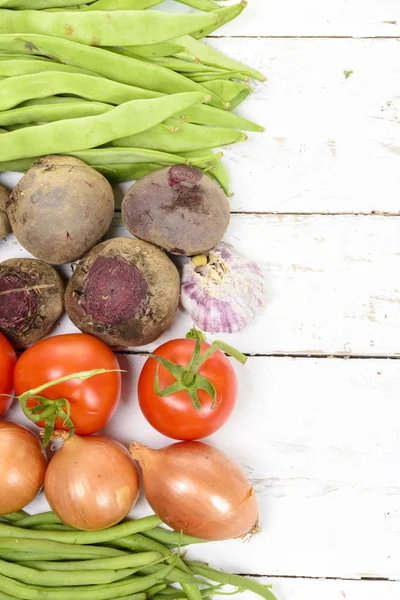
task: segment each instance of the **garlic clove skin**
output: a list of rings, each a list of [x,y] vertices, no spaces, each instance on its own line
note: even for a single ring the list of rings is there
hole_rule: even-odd
[[[267,295],[264,275],[258,265],[253,261],[238,254],[227,244],[222,242],[206,256],[204,255],[193,257],[183,267],[181,287],[181,301],[183,306],[190,314],[196,326],[204,331],[215,333],[232,333],[242,330],[266,305]]]

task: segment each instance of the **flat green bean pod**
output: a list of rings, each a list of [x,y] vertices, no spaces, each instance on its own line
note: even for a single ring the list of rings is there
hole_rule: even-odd
[[[80,101],[79,98],[73,98],[74,102],[66,103],[43,104],[19,107],[14,109],[0,112],[0,126],[7,126],[19,124],[31,124],[41,122],[48,122],[99,115],[111,110],[114,106],[101,103]]]
[[[161,94],[152,91],[123,84],[100,77],[71,73],[63,73],[54,71],[40,73],[8,78],[0,83],[0,110],[6,110],[30,99],[48,97],[58,94],[71,94],[91,100],[118,105],[129,101],[160,98]]]
[[[78,158],[90,166],[96,167],[112,164],[126,164],[130,165],[134,163],[143,163],[147,162],[152,163],[157,162],[164,165],[184,164],[188,164],[187,160],[177,155],[159,151],[132,147],[106,147],[102,148],[67,153],[69,155]]]
[[[152,64],[153,63],[178,72],[199,73],[211,73],[226,73],[226,70],[223,69],[210,67],[209,65],[205,65],[200,62],[189,62],[185,60],[170,56],[172,57],[158,57],[151,59]]]
[[[31,74],[40,74],[46,71],[81,74],[99,78],[101,75],[81,68],[63,64],[52,61],[45,61],[40,59],[36,60],[32,60],[30,57],[25,60],[22,54],[19,59],[7,60],[6,59],[0,60],[0,76],[9,77],[13,77]]]
[[[146,46],[131,46],[125,47],[126,51],[135,56],[143,58],[148,58],[165,57],[172,56],[181,52],[186,49],[182,46],[165,42],[161,42],[157,44],[153,44]]]
[[[243,63],[230,58],[226,56],[222,53],[208,45],[196,39],[189,35],[186,35],[169,41],[172,43],[184,46],[204,64],[212,66],[217,68],[240,72],[249,77],[262,81],[266,80],[263,74],[256,70],[249,67]]]
[[[195,105],[185,111],[177,112],[174,116],[178,117],[185,121],[202,125],[206,124],[217,127],[231,128],[257,132],[263,132],[264,128],[239,116],[232,112],[226,111],[211,106]]]
[[[217,3],[212,0],[179,0],[177,1],[181,3],[201,11],[211,11],[219,9],[220,7]]]
[[[247,83],[249,80],[248,76],[238,72],[227,71],[224,73],[219,73],[211,72],[195,74],[187,74],[186,76],[192,80],[203,85],[208,82],[211,81],[224,79],[227,80],[237,80],[242,81]]]
[[[118,183],[136,180],[148,174],[165,167],[163,164],[149,163],[138,163],[134,164],[112,164],[101,167],[93,167],[104,176],[112,183]]]
[[[217,182],[224,191],[227,197],[231,197],[234,195],[230,192],[229,181],[229,174],[218,154],[215,154],[213,159],[210,161],[209,153],[207,152],[202,153],[198,151],[194,152],[183,153],[183,156],[191,160],[196,156],[196,159],[202,156],[205,162],[198,162],[197,166],[205,172],[209,177]]]
[[[236,108],[239,104],[245,100],[253,91],[251,86],[246,84],[224,80],[216,80],[205,83],[204,85],[212,94],[216,94],[221,97],[230,104],[232,109]]]
[[[232,5],[227,7],[221,8],[217,11],[212,11],[210,14],[218,13],[218,23],[204,28],[195,33],[192,33],[192,37],[196,39],[200,39],[205,37],[209,35],[219,28],[238,17],[247,5],[247,0],[242,0],[239,4]]]
[[[41,55],[49,57],[56,61],[86,69],[94,72],[114,81],[167,94],[192,91],[207,93],[206,89],[180,74],[145,61],[125,56],[99,48],[92,47],[53,37],[34,34],[0,34],[0,51],[14,52],[31,55]]]
[[[89,5],[75,5],[65,9],[55,8],[45,9],[49,12],[59,12],[63,10],[71,11],[76,11],[80,10],[85,11],[100,10],[104,11],[127,10],[143,10],[159,4],[164,0],[99,0],[94,2]]]
[[[247,140],[247,135],[239,130],[205,127],[189,123],[181,123],[177,129],[162,124],[136,135],[118,139],[112,142],[112,145],[130,147],[145,148],[167,152],[175,153],[186,152],[197,150],[214,148]]]
[[[124,10],[114,11],[98,11],[57,12],[53,13],[30,10],[24,11],[0,10],[0,33],[33,33],[53,36],[92,46],[112,46],[137,45],[146,45],[169,40],[169,39],[217,25],[219,18],[219,11],[187,15],[145,10],[139,11]]]
[[[0,7],[2,8],[19,9],[17,10],[30,9],[41,9],[50,7],[67,7],[72,5],[76,3],[76,0],[0,0]],[[87,4],[93,0],[79,0],[79,4]]]
[[[39,126],[30,127],[2,135],[2,143],[0,147],[0,161],[12,160],[29,157],[30,154],[41,155],[56,153],[70,153],[100,146],[125,135],[132,135],[150,128],[163,121],[177,112],[183,112],[195,103],[207,101],[209,97],[196,93],[185,93],[148,100],[135,100],[121,105],[101,115],[76,119],[70,119]],[[0,524],[0,537],[2,534],[1,529],[8,526]]]

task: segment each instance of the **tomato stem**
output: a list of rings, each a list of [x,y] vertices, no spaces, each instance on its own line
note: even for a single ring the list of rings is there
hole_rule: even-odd
[[[75,429],[74,425],[70,417],[70,402],[65,398],[60,398],[52,400],[41,395],[44,390],[59,384],[76,379],[82,381],[84,381],[94,376],[114,372],[121,372],[119,369],[109,370],[103,368],[71,374],[45,383],[35,388],[25,392],[18,397],[22,409],[26,417],[35,423],[45,421],[45,426],[44,435],[42,443],[43,448],[46,448],[53,434],[57,418],[61,418],[64,424],[69,430],[68,440],[74,435]],[[38,401],[38,404],[31,408],[28,405],[28,401],[32,399]]]
[[[236,359],[243,365],[247,362],[247,357],[238,350],[222,341],[214,341],[208,349],[201,355],[201,342],[206,341],[203,333],[194,328],[185,337],[189,339],[195,339],[196,343],[190,362],[187,366],[179,365],[157,355],[151,354],[150,357],[158,361],[154,382],[154,393],[160,397],[164,397],[182,391],[186,391],[191,400],[195,410],[201,410],[201,405],[198,393],[200,389],[206,391],[212,399],[212,408],[216,407],[217,393],[215,388],[210,380],[199,374],[200,367],[217,351],[222,351]],[[159,368],[160,364],[173,375],[176,381],[172,384],[163,390],[160,389],[159,376]]]

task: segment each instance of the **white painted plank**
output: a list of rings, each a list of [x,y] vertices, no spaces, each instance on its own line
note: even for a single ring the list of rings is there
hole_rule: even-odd
[[[243,253],[258,262],[266,274],[269,297],[267,309],[249,326],[237,334],[220,336],[247,353],[258,354],[274,353],[400,355],[400,219],[395,217],[364,216],[297,216],[277,215],[267,216],[233,215],[225,239]],[[190,317],[181,310],[173,327],[160,338],[158,343],[176,337],[184,336],[191,326]],[[17,244],[13,235],[0,242],[0,259],[30,255]],[[111,237],[128,235],[117,215],[109,233]],[[74,330],[65,316],[54,332],[63,333]]]
[[[323,580],[262,578],[257,580],[267,585],[272,584],[272,590],[277,596],[279,600],[380,600],[398,600],[400,593],[400,582],[366,581],[339,581]],[[248,592],[238,597],[242,600],[248,600],[256,598]]]
[[[237,19],[217,31],[214,35],[229,36],[330,36],[334,37],[338,36],[367,37],[383,36],[395,37],[400,35],[400,8],[397,0],[337,0],[333,1],[323,0],[305,0],[298,2],[291,0],[248,0],[248,7]],[[195,12],[169,1],[165,6],[166,10],[181,12]],[[235,4],[240,0],[229,0],[228,4]]]
[[[400,43],[396,40],[364,40],[214,39],[209,42],[228,55],[249,63],[268,75],[268,83],[257,83],[254,94],[238,109],[239,113],[264,125],[268,131],[263,134],[250,133],[248,141],[224,149],[224,162],[229,170],[234,196],[231,201],[233,211],[247,212],[322,213],[386,211],[399,213],[400,170],[398,166],[400,147]],[[18,178],[1,175],[0,179],[13,185]],[[346,81],[343,70],[354,70]]]
[[[192,548],[189,555],[233,572],[275,576],[284,575],[323,577],[385,577],[400,580],[400,445],[399,362],[394,360],[303,359],[252,357],[245,367],[235,366],[239,382],[238,404],[230,421],[207,441],[229,454],[243,466],[251,479],[258,495],[263,532],[248,542],[233,541]],[[151,428],[139,410],[136,397],[137,379],[145,359],[137,356],[120,355],[120,364],[127,372],[123,377],[123,396],[119,410],[105,432],[126,444],[133,440],[160,448],[170,442]],[[132,515],[142,516],[150,512],[142,499]],[[8,417],[23,421],[20,411],[14,407]],[[289,600],[292,596],[282,587],[282,600]],[[44,507],[42,498],[31,507],[36,510]],[[348,594],[349,600],[356,600],[360,596]],[[310,596],[323,600],[330,598]]]

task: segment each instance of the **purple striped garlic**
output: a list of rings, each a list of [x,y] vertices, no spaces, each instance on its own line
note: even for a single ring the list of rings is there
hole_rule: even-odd
[[[267,297],[264,275],[256,263],[239,255],[226,243],[221,242],[218,246],[207,254],[193,257],[186,262],[183,268],[181,288],[181,301],[183,306],[190,314],[195,325],[201,330],[214,333],[232,333],[243,329],[265,305]]]

